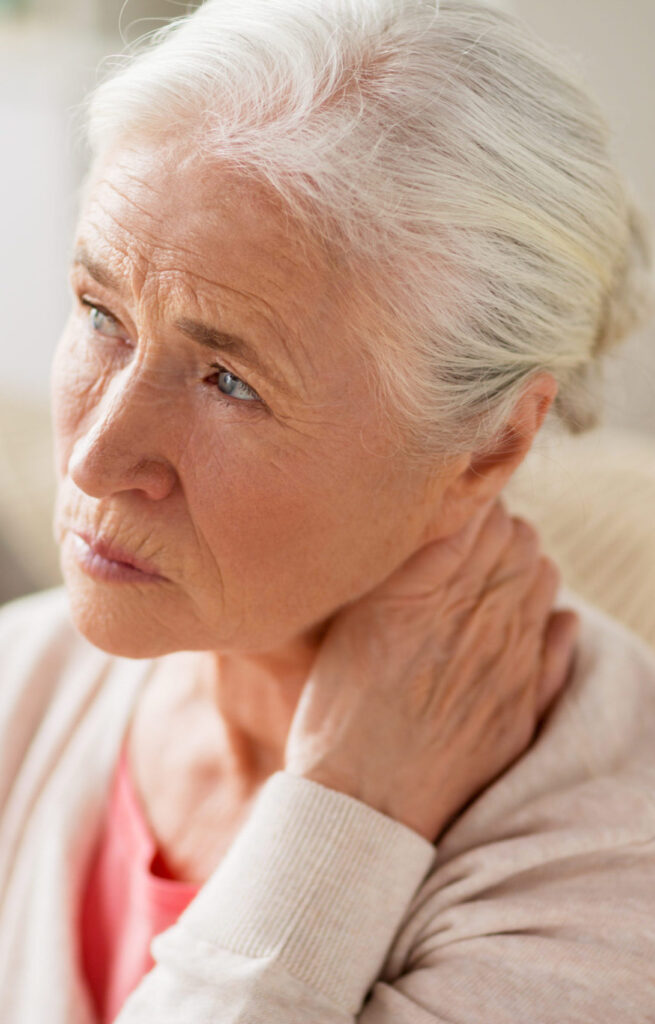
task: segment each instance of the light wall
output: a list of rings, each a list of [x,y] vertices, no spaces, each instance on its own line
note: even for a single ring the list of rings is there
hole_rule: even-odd
[[[576,63],[607,116],[613,131],[616,157],[626,176],[630,180],[655,231],[655,122],[655,60],[652,53],[655,43],[655,0],[624,0],[623,4],[611,0],[505,0],[504,6],[520,17],[541,36]],[[654,324],[629,341],[609,366],[606,393],[606,424],[641,430],[655,435],[655,328]]]
[[[41,7],[41,17],[14,25],[0,23],[0,137],[3,141],[3,157],[0,166],[0,313],[4,340],[0,348],[0,387],[38,399],[47,397],[49,365],[55,343],[65,319],[68,302],[65,270],[76,205],[76,193],[81,171],[80,156],[71,139],[72,111],[94,79],[99,57],[121,48],[117,35],[98,35],[98,28],[110,32],[117,24],[123,0],[35,0]],[[609,0],[503,0],[502,6],[513,10],[540,34],[577,62],[608,115],[615,132],[617,159],[632,182],[655,227],[655,128],[652,97],[655,93],[655,62],[651,56],[655,31],[655,0],[633,0],[621,5]],[[606,422],[655,434],[655,325],[629,342],[611,364],[606,397]],[[139,20],[180,13],[180,4],[171,0],[129,0],[121,24],[128,39],[156,23]]]
[[[46,397],[52,353],[69,305],[66,277],[67,258],[77,203],[77,189],[82,170],[80,150],[74,146],[72,131],[73,112],[95,77],[95,69],[104,49],[95,35],[66,31],[59,25],[44,26],[39,22],[0,23],[0,138],[3,144],[0,165],[0,321],[2,328],[0,351],[0,390],[38,400]]]

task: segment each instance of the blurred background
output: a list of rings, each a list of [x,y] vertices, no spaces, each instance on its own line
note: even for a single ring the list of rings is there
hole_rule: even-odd
[[[67,263],[85,154],[71,132],[75,108],[96,79],[99,63],[150,29],[198,5],[171,0],[0,0],[0,232],[0,321],[3,327],[0,348],[0,601],[59,582],[57,557],[50,531],[53,479],[48,402],[48,382],[51,357],[68,309]],[[655,123],[652,98],[655,93],[655,62],[652,57],[655,28],[655,0],[547,0],[497,0],[499,5],[517,14],[579,69],[603,107],[613,130],[615,155],[655,227]],[[635,442],[635,464],[644,465],[655,451],[655,328],[655,324],[628,343],[607,368],[605,428],[573,446],[586,466],[596,457],[602,462],[618,436]],[[550,516],[542,496],[531,494],[533,520]],[[586,529],[595,502],[584,508]],[[607,492],[607,480],[598,481],[598,494]],[[655,509],[655,499],[650,491],[650,513]],[[616,465],[627,463],[619,452]],[[551,504],[558,492],[553,482]]]

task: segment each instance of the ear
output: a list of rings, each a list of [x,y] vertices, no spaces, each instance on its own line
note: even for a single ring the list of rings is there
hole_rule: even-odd
[[[541,373],[530,381],[517,401],[501,434],[481,451],[468,453],[453,462],[454,471],[443,493],[438,519],[430,533],[430,539],[439,539],[457,532],[485,505],[493,503],[529,451],[557,394],[558,384],[551,374]]]

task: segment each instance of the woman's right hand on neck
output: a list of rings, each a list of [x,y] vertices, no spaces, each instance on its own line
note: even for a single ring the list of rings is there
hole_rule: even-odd
[[[296,709],[285,747],[285,769],[350,795],[435,841],[456,814],[528,749],[539,724],[570,676],[579,624],[575,611],[553,611],[561,574],[551,560],[541,556],[537,531],[524,520],[510,516],[499,499],[477,514],[457,535],[425,545],[381,585],[339,613],[328,630]]]

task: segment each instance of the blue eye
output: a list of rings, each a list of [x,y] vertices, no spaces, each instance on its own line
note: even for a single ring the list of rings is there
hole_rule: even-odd
[[[218,365],[211,367],[217,371],[217,385],[220,392],[228,397],[247,402],[261,402],[259,395],[244,381],[227,369]],[[80,299],[83,306],[87,307],[89,323],[93,332],[110,337],[121,337],[121,326],[114,316],[101,306],[96,305],[88,299]]]
[[[234,374],[222,367],[216,366],[218,387],[221,392],[227,396],[246,401],[261,401],[256,392],[243,381]]]
[[[93,331],[100,334],[111,337],[120,337],[120,328],[118,323],[114,317],[107,311],[103,308],[95,305],[87,299],[81,299],[82,304],[87,307],[89,314],[89,322]]]

